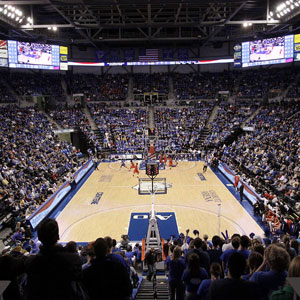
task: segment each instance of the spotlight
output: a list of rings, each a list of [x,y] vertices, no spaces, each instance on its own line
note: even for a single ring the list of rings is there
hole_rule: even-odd
[[[57,27],[55,26],[53,26],[53,31],[57,31]]]
[[[11,16],[11,12],[8,12],[7,16],[10,17]]]
[[[272,17],[273,16],[273,12],[271,10],[270,12],[270,16]]]

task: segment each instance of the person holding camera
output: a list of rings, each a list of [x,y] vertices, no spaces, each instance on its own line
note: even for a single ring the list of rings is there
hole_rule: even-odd
[[[157,255],[155,248],[152,247],[146,254],[145,256],[145,260],[144,261],[148,268],[147,277],[148,280],[151,281],[154,274],[155,274],[156,270],[155,266]]]

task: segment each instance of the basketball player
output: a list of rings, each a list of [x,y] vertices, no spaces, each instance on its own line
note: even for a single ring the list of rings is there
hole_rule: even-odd
[[[163,156],[161,154],[159,161],[160,161],[160,165],[163,165]]]
[[[96,157],[94,157],[93,160],[93,162],[95,170],[99,170],[98,167],[98,162]]]
[[[121,164],[120,169],[123,167],[127,168],[125,164],[125,160],[121,160]]]
[[[172,157],[169,157],[169,165],[170,169],[171,169],[173,165],[173,161]]]
[[[240,178],[238,175],[235,175],[234,178],[234,185],[236,192],[238,190],[238,186]]]
[[[131,160],[130,159],[131,165],[129,171],[132,169],[135,169],[135,165],[133,161]]]
[[[163,162],[164,160],[164,165],[166,165],[167,161],[167,157],[165,153],[163,157],[164,158]]]
[[[205,160],[204,162],[203,171],[203,175],[207,170],[207,166],[208,168],[207,164],[207,160]]]
[[[137,175],[137,177],[139,177],[138,174],[139,176],[138,163],[136,163],[134,168],[133,177],[136,173]]]

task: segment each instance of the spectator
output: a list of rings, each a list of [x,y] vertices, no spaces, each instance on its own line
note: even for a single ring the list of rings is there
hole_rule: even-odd
[[[75,241],[72,241],[68,242],[65,246],[65,250],[69,253],[71,253],[78,254],[77,249],[77,245]]]
[[[212,282],[221,278],[222,274],[222,269],[220,264],[216,263],[212,263],[210,267],[210,271],[211,277],[210,279],[204,279],[201,283],[198,289],[197,294],[200,298],[200,299],[207,300],[208,298],[208,293]]]
[[[292,287],[291,287],[289,283],[287,283],[281,290],[273,292],[270,298],[270,300],[291,300],[295,299],[294,295],[294,291]],[[295,256],[297,257],[294,257],[290,264],[288,271],[288,277],[300,277],[300,256]]]
[[[56,244],[59,239],[59,230],[57,222],[51,219],[46,219],[38,226],[38,237],[42,244],[40,247],[40,251],[36,256],[31,256],[26,260],[25,265],[27,276],[27,285],[26,290],[27,298],[31,300],[50,299],[48,300],[59,299],[63,300],[70,299],[75,299],[76,295],[76,291],[74,288],[74,283],[78,284],[81,277],[81,261],[78,255],[76,254],[66,252],[62,246]]]
[[[248,236],[244,235],[240,237],[240,250],[239,248],[238,252],[245,256],[245,257],[247,260],[250,254],[250,250],[249,252],[248,248],[250,246],[251,242]]]
[[[208,254],[210,258],[210,263],[216,263],[221,264],[221,260],[220,258],[222,254],[221,245],[221,238],[218,236],[213,236],[212,241],[212,248],[208,250]]]
[[[264,260],[260,267],[259,267],[249,280],[258,284],[263,293],[264,299],[268,299],[269,295],[274,291],[278,289],[284,285],[287,275],[286,271],[288,267],[290,260],[289,255],[286,250],[279,246],[272,244],[265,251]],[[263,271],[267,265],[271,269],[268,271]]]
[[[155,248],[152,247],[146,254],[145,256],[145,260],[144,261],[147,266],[148,269],[147,274],[147,278],[150,282],[151,281],[153,276],[156,274],[156,270],[155,266],[157,258],[157,254],[156,253]]]
[[[220,258],[222,262],[222,266],[225,273],[226,275],[227,273],[227,267],[229,259],[229,258],[233,253],[237,252],[240,245],[240,238],[236,236],[232,239],[231,244],[233,248],[234,249],[229,249],[224,251],[221,256]]]
[[[113,245],[113,241],[110,236],[109,238],[108,236],[104,238],[107,248],[107,257],[112,260],[119,263],[127,270],[128,274],[130,274],[130,265],[126,262],[124,258],[121,254],[121,250],[120,252],[114,252],[113,254],[112,249]]]
[[[181,280],[185,267],[184,259],[182,256],[182,252],[180,247],[176,246],[173,252],[172,257],[168,256],[166,261],[166,265],[169,271],[168,275],[169,289],[169,296],[170,300],[183,300],[184,298],[184,286]]]
[[[254,299],[261,300],[263,299],[258,287],[257,284],[241,279],[241,276],[244,274],[246,266],[246,259],[242,254],[235,252],[229,257],[228,264],[228,278],[213,281],[210,288],[209,293],[208,299],[213,300],[241,300],[239,299],[248,300],[252,300]]]
[[[96,258],[91,261],[91,266],[87,267],[83,272],[83,282],[87,290],[91,300],[102,299],[121,300],[130,298],[132,290],[132,286],[130,280],[129,275],[125,268],[119,263],[112,260],[107,256],[108,248],[106,243],[103,238],[99,238],[94,242],[93,247]]]
[[[193,254],[194,253],[198,255],[200,260],[200,267],[202,267],[207,271],[205,272],[209,273],[210,263],[210,259],[208,253],[204,251],[201,249],[202,245],[202,240],[198,237],[196,237],[193,242],[193,244],[195,248],[188,251],[185,257],[185,261],[187,265],[189,257],[189,256]]]
[[[245,275],[242,276],[242,279],[248,280],[261,265],[263,262],[263,256],[261,253],[254,251],[249,255],[248,260],[249,273]]]
[[[188,257],[188,267],[184,272],[182,276],[182,279],[186,285],[186,300],[193,300],[198,298],[197,295],[197,291],[202,280],[207,279],[208,279],[208,274],[205,268],[201,267],[200,262],[200,257],[196,254],[198,253],[191,253]]]

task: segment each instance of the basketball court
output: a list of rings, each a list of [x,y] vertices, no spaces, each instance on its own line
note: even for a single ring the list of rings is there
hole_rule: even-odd
[[[167,193],[159,193],[154,197],[155,209],[161,221],[160,226],[164,226],[163,221],[167,221],[169,217],[174,216],[177,221],[170,226],[178,226],[178,231],[183,233],[187,229],[193,230],[197,228],[202,236],[205,232],[211,239],[214,234],[228,230],[229,236],[234,233],[247,234],[254,233],[262,236],[263,232],[261,228],[213,172],[209,167],[205,174],[202,174],[203,162],[197,161],[179,161],[177,167],[162,169],[157,178],[165,179],[165,184],[163,179],[157,185],[161,191],[160,185],[166,184]],[[108,235],[119,241],[122,234],[127,234],[132,220],[147,220],[147,214],[151,209],[152,198],[150,194],[140,194],[139,189],[139,179],[133,176],[133,171],[129,171],[130,162],[126,163],[127,169],[121,166],[121,162],[100,163],[99,170],[95,170],[63,210],[57,217],[60,229],[60,242],[66,242],[73,240],[80,242],[88,242]],[[147,178],[144,170],[140,170],[140,178]],[[149,187],[149,183],[142,183],[144,191]],[[138,223],[134,223],[137,228],[131,227],[131,232],[139,229]]]

